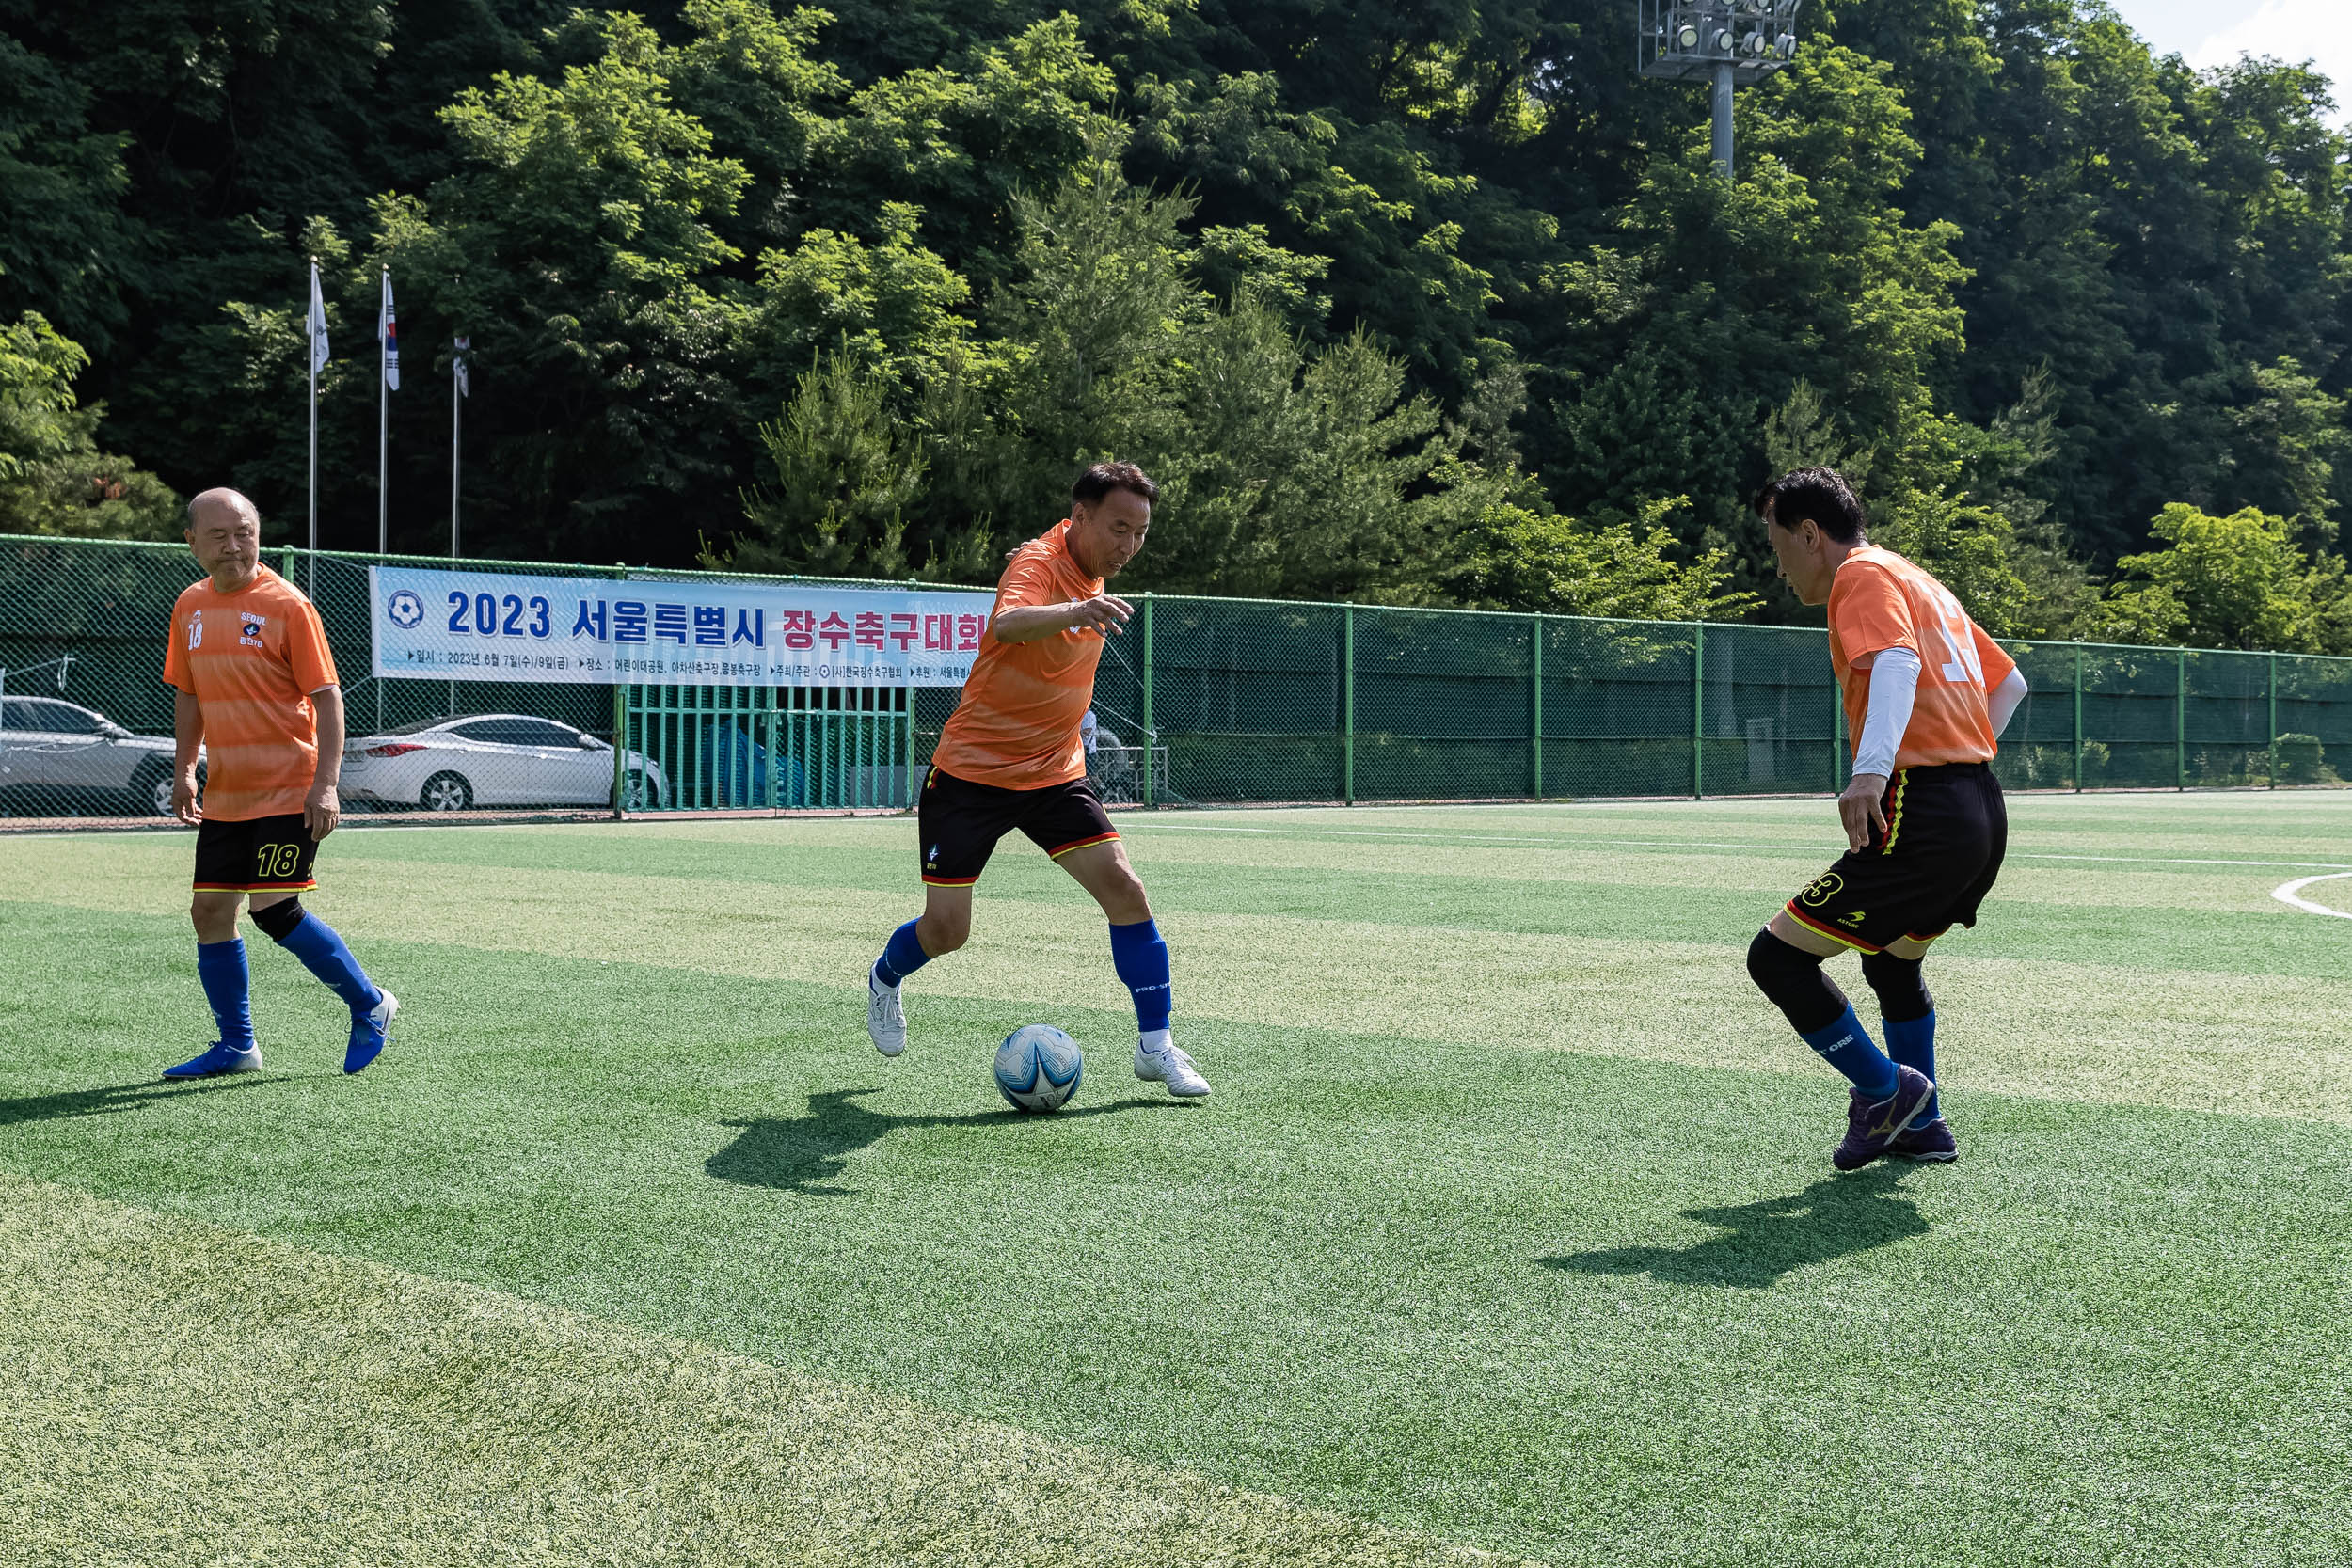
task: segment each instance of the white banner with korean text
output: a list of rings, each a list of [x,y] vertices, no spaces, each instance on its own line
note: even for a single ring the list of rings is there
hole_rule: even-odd
[[[377,566],[370,568],[373,673],[380,677],[582,684],[840,687],[961,687],[968,676],[993,599],[987,592],[887,590],[707,580],[564,578]]]

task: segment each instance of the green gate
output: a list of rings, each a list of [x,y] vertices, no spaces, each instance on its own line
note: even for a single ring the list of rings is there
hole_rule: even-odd
[[[628,737],[628,756],[617,760],[622,792],[631,811],[809,808],[818,809],[902,808],[913,802],[915,760],[909,689],[739,687],[636,685],[617,689],[616,720]]]

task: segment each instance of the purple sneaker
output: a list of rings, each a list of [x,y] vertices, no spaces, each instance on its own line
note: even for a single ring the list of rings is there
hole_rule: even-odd
[[[1951,1163],[1957,1160],[1956,1140],[1946,1120],[1939,1116],[1934,1121],[1915,1124],[1897,1136],[1886,1151],[1891,1156],[1925,1163]]]
[[[1922,1110],[1935,1088],[1931,1081],[1912,1068],[1898,1065],[1898,1085],[1893,1095],[1878,1101],[1866,1100],[1858,1090],[1850,1094],[1849,1128],[1845,1138],[1833,1154],[1833,1164],[1840,1171],[1856,1171],[1893,1150],[1893,1146]]]

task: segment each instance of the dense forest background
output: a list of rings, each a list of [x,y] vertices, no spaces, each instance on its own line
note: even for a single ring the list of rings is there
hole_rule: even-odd
[[[1775,468],[1831,460],[1861,479],[1879,536],[1947,575],[1988,626],[2010,633],[2352,652],[2352,608],[2336,528],[2352,498],[2352,138],[2331,129],[2328,84],[2277,61],[2200,74],[2150,51],[2097,0],[1808,0],[1796,66],[1740,96],[1737,182],[1710,177],[1703,90],[1636,76],[1632,0],[847,0],[818,10],[749,0],[652,0],[624,13],[501,0],[0,0],[0,530],[170,536],[176,492],[234,483],[292,539],[305,514],[307,257],[324,267],[334,354],[321,383],[323,543],[373,547],[378,269],[396,284],[405,379],[390,402],[393,548],[447,549],[452,336],[471,336],[463,499],[469,555],[989,579],[1006,544],[1050,523],[1074,464],[1114,452],[1145,463],[1168,487],[1138,587],[1618,613],[1795,618],[1740,500]]]

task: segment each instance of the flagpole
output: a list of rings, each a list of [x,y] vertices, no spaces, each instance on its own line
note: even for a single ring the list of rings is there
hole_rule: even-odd
[[[309,331],[306,351],[309,390],[309,515],[308,594],[314,601],[316,594],[316,553],[318,549],[318,429],[317,411],[318,328],[314,312],[308,317]],[[320,297],[316,257],[310,257],[311,296],[314,302]]]
[[[380,308],[379,327],[379,556],[388,553],[389,533],[388,515],[389,462],[388,457],[389,386],[386,370],[391,343]],[[382,289],[389,297],[389,267],[385,266],[382,276]]]
[[[460,436],[462,404],[469,388],[468,372],[465,357],[470,346],[469,337],[458,333],[453,339],[451,556],[453,562],[460,557]],[[449,682],[446,711],[453,716],[455,712],[455,682]]]
[[[379,346],[379,563],[389,552],[389,394],[397,372],[397,330],[388,264],[382,267],[378,327]],[[384,680],[375,681],[376,729],[381,730],[384,724]]]
[[[453,561],[460,556],[460,418],[463,397],[463,355],[466,339],[457,338],[453,358],[452,490],[451,497],[451,556]]]

